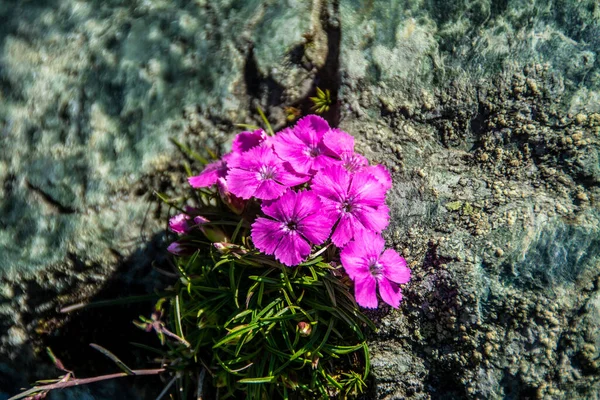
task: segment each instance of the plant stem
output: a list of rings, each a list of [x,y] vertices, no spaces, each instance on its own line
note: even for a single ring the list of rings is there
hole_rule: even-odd
[[[48,391],[56,389],[62,389],[70,387],[88,384],[106,380],[129,376],[157,375],[165,371],[164,367],[159,369],[132,370],[133,374],[128,374],[124,372],[105,375],[89,378],[67,380],[67,381],[35,387],[31,389],[10,398],[7,400],[14,400],[21,399],[36,393],[43,391]]]

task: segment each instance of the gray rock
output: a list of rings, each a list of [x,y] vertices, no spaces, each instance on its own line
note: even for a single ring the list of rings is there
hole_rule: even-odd
[[[600,82],[596,60],[598,48],[598,6],[593,2],[551,4],[544,2],[400,2],[345,2],[341,4],[342,38],[341,128],[354,133],[363,151],[393,169],[395,186],[389,198],[393,219],[387,236],[413,265],[413,281],[406,289],[402,310],[384,317],[380,332],[373,337],[375,387],[368,398],[593,398],[599,392],[597,346],[599,334],[594,332],[600,260],[597,158],[599,153],[597,99]]]

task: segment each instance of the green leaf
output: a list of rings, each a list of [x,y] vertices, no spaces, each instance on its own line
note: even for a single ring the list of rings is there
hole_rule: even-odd
[[[180,298],[177,294],[175,297],[175,320],[176,332],[179,337],[185,341],[185,339],[182,327],[181,320],[181,315]]]
[[[274,136],[274,132],[270,124],[263,111],[260,107],[257,107],[257,110],[266,126],[267,132],[270,136]]]
[[[111,359],[116,365],[128,375],[135,375],[135,374],[132,369],[131,369],[117,357],[112,353],[108,350],[96,344],[92,343],[89,345],[103,354],[107,357]]]
[[[253,131],[260,129],[260,127],[256,125],[250,124],[235,124],[236,127],[241,127],[239,128],[247,129]]]
[[[276,380],[276,376],[265,376],[267,377],[249,378],[245,378],[237,381],[238,383],[247,384],[259,384],[268,383],[272,382]]]
[[[187,156],[198,161],[204,165],[210,164],[209,163],[209,161],[194,151],[192,150],[187,146],[179,142],[175,139],[170,137],[170,141],[177,146],[182,153]]]

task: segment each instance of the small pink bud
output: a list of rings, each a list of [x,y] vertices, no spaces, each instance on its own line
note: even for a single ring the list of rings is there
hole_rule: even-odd
[[[297,324],[299,331],[300,336],[305,337],[309,337],[312,332],[312,328],[311,324],[307,322],[302,321]]]
[[[182,255],[185,253],[185,249],[177,242],[173,242],[168,246],[167,250],[171,253],[175,255]]]
[[[179,234],[183,234],[188,232],[190,228],[189,219],[191,218],[186,214],[182,213],[174,216],[169,220],[169,226],[170,230],[174,232]]]

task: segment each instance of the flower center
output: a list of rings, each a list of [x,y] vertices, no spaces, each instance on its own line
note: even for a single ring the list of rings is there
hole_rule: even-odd
[[[342,203],[341,204],[341,211],[344,213],[351,213],[355,210],[354,199],[352,198],[348,198]]]
[[[319,156],[322,152],[320,148],[318,147],[310,147],[308,151],[308,155],[313,158]]]
[[[260,179],[263,180],[269,180],[274,178],[276,172],[274,166],[264,165],[260,167],[259,171]]]
[[[286,226],[290,231],[295,231],[297,228],[297,224],[296,222],[292,220],[287,223]]]
[[[377,258],[371,258],[369,262],[369,271],[372,276],[376,278],[382,277],[383,273],[383,266],[379,263]]]
[[[342,154],[341,159],[343,163],[343,167],[349,172],[353,172],[357,171],[360,167],[360,159],[354,155]]]
[[[283,232],[293,232],[297,230],[298,226],[296,221],[294,220],[289,220],[289,221],[281,223],[280,228]]]

